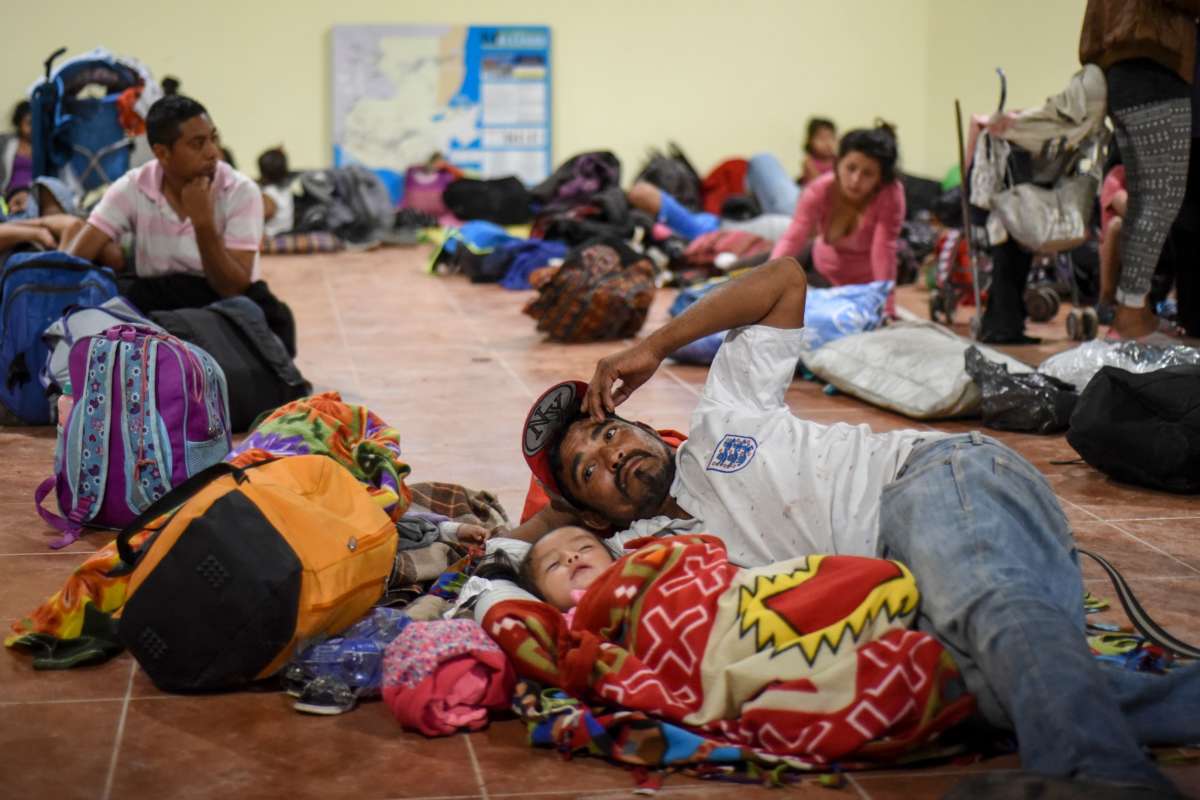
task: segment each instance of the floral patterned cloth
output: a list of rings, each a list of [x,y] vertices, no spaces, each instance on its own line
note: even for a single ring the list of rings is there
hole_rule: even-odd
[[[403,481],[412,469],[401,460],[400,434],[366,407],[344,403],[337,392],[328,392],[294,401],[278,408],[258,423],[246,439],[236,446],[225,460],[242,467],[268,459],[303,454],[322,454],[333,458],[367,486],[369,492],[395,521],[408,510],[412,494]]]
[[[515,682],[515,672],[503,651],[474,620],[458,619],[410,623],[387,648],[384,659],[383,699],[402,725],[430,736],[449,735],[461,729],[477,730],[486,726],[488,709],[503,709],[509,707]]]

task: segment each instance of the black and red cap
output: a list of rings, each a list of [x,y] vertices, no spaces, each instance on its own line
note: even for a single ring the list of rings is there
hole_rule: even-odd
[[[558,445],[569,426],[582,417],[582,404],[589,385],[584,381],[572,380],[556,384],[543,393],[533,405],[524,423],[522,443],[522,452],[533,474],[547,491],[563,497],[565,493],[559,488],[551,467],[551,451]]]

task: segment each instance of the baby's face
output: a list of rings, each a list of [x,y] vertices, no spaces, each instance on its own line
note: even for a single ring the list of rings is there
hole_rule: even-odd
[[[586,589],[614,560],[609,552],[592,533],[577,527],[566,527],[555,531],[543,537],[535,544],[531,554],[532,573],[534,582],[547,602],[561,610],[567,610],[576,604],[571,596],[573,591]]]

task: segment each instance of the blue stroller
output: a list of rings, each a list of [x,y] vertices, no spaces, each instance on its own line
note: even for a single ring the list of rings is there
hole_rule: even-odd
[[[143,77],[137,70],[101,48],[68,60],[52,72],[53,62],[67,50],[61,47],[45,61],[45,79],[34,87],[31,93],[34,177],[50,176],[62,179],[79,197],[113,182],[128,170],[134,139],[121,124],[118,103],[122,93],[143,85]]]

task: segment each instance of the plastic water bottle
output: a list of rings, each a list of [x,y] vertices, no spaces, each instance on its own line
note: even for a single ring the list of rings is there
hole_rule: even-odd
[[[290,661],[283,673],[284,689],[299,699],[293,706],[302,712],[322,714],[339,714],[352,709],[359,698],[379,696],[382,686],[383,657],[387,647],[411,621],[402,611],[390,608],[374,608],[371,613],[339,635],[307,645]]]

